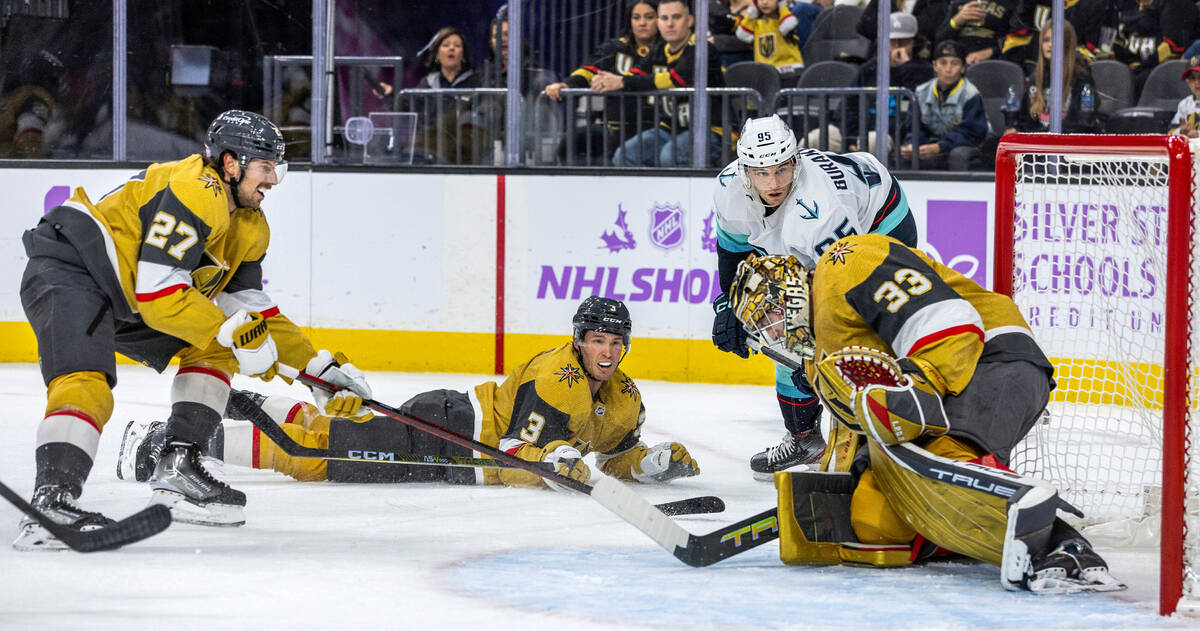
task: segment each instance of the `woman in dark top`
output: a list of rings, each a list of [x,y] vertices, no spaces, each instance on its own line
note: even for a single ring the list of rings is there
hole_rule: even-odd
[[[546,85],[545,94],[556,100],[562,100],[560,89],[589,87],[593,78],[602,71],[625,75],[657,47],[661,46],[657,25],[657,0],[632,0],[626,4],[625,19],[626,30],[619,36],[602,44],[589,62],[572,72],[565,81]],[[624,138],[653,124],[653,111],[647,108],[645,98],[613,96],[606,96],[603,121],[589,121],[586,127],[573,130],[576,157],[587,163],[604,163]],[[637,128],[637,113],[640,106],[643,112],[643,125]],[[622,110],[624,114],[624,134],[620,128]],[[591,136],[591,150],[588,152],[587,139]],[[565,141],[559,155],[565,157]],[[608,139],[607,151],[604,141],[606,134]]]
[[[1062,124],[1062,133],[1086,133],[1095,131],[1094,111],[1096,95],[1087,62],[1078,51],[1076,33],[1070,22],[1063,22],[1063,39],[1064,50]],[[1028,132],[1049,131],[1050,117],[1052,30],[1048,23],[1040,32],[1039,43],[1040,53],[1034,72],[1030,77],[1024,100],[1015,125],[1016,130]],[[1086,85],[1092,93],[1093,112],[1081,111],[1081,95]]]
[[[453,164],[469,164],[477,161],[471,129],[468,125],[471,111],[476,104],[475,99],[468,95],[439,96],[417,95],[405,103],[406,110],[417,112],[422,126],[417,139],[419,155],[424,155],[426,161]],[[419,53],[424,55],[423,62],[429,72],[417,85],[417,89],[464,89],[481,87],[481,80],[473,67],[471,57],[462,33],[456,27],[444,27],[438,31],[428,45]]]

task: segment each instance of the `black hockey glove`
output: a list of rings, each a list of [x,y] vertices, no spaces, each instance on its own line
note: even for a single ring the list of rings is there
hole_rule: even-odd
[[[712,337],[714,344],[721,350],[735,354],[743,358],[749,358],[749,351],[746,340],[746,331],[738,320],[726,294],[722,293],[712,302],[715,314]]]

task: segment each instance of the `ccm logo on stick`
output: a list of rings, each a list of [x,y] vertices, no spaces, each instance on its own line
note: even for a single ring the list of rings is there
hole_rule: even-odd
[[[352,459],[379,461],[394,461],[394,452],[388,452],[366,451],[354,450],[350,450],[348,453],[348,457]]]

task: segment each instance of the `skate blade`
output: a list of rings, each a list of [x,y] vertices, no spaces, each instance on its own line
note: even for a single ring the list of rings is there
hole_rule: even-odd
[[[169,508],[172,516],[172,520],[176,522],[207,526],[224,527],[233,527],[240,526],[245,523],[243,507],[234,505],[212,503],[202,506],[190,501],[181,493],[158,489],[153,491],[150,504],[160,504]]]
[[[1054,595],[1084,593],[1093,593],[1119,591],[1126,589],[1126,585],[1110,578],[1111,582],[1091,582],[1068,578],[1053,578],[1039,579],[1029,582],[1029,591],[1037,595]]]
[[[813,464],[798,464],[791,467],[777,471],[778,473],[789,472],[796,472],[817,471],[817,465]],[[775,472],[752,472],[753,479],[764,482],[769,482],[773,483]]]
[[[13,549],[20,551],[60,551],[70,549],[62,541],[55,537],[39,524],[34,523],[21,526],[17,537],[12,544]]]
[[[116,475],[118,479],[132,481],[136,479],[136,463],[132,461],[136,459],[136,454],[128,461],[124,458],[127,442],[131,439],[131,435],[136,433],[135,423],[130,423],[123,434],[120,446],[118,461],[116,467]]]

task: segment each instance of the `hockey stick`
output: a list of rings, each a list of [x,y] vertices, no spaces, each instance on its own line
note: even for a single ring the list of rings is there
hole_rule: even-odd
[[[483,454],[503,464],[502,468],[513,468],[528,471],[562,486],[590,496],[594,487],[545,468],[543,463],[527,461],[508,453],[419,418],[404,415],[397,409],[372,399],[364,398],[362,405],[377,413],[476,452]],[[713,496],[701,496],[652,506],[662,514],[671,515],[681,515],[722,512],[726,506],[720,498]],[[332,393],[342,388],[283,364],[279,364],[280,374]],[[280,435],[295,446],[304,448],[290,439],[270,418],[259,419],[262,424],[250,421],[283,449],[283,444],[275,439],[271,434]],[[263,430],[267,425],[273,426],[278,433]],[[263,413],[260,408],[257,414],[248,414],[252,418]]]
[[[0,482],[0,495],[36,521],[52,535],[74,550],[81,552],[90,552],[110,550],[150,537],[166,529],[172,521],[169,509],[162,505],[152,505],[120,521],[93,530],[79,531],[53,521],[26,501],[9,487]]]

